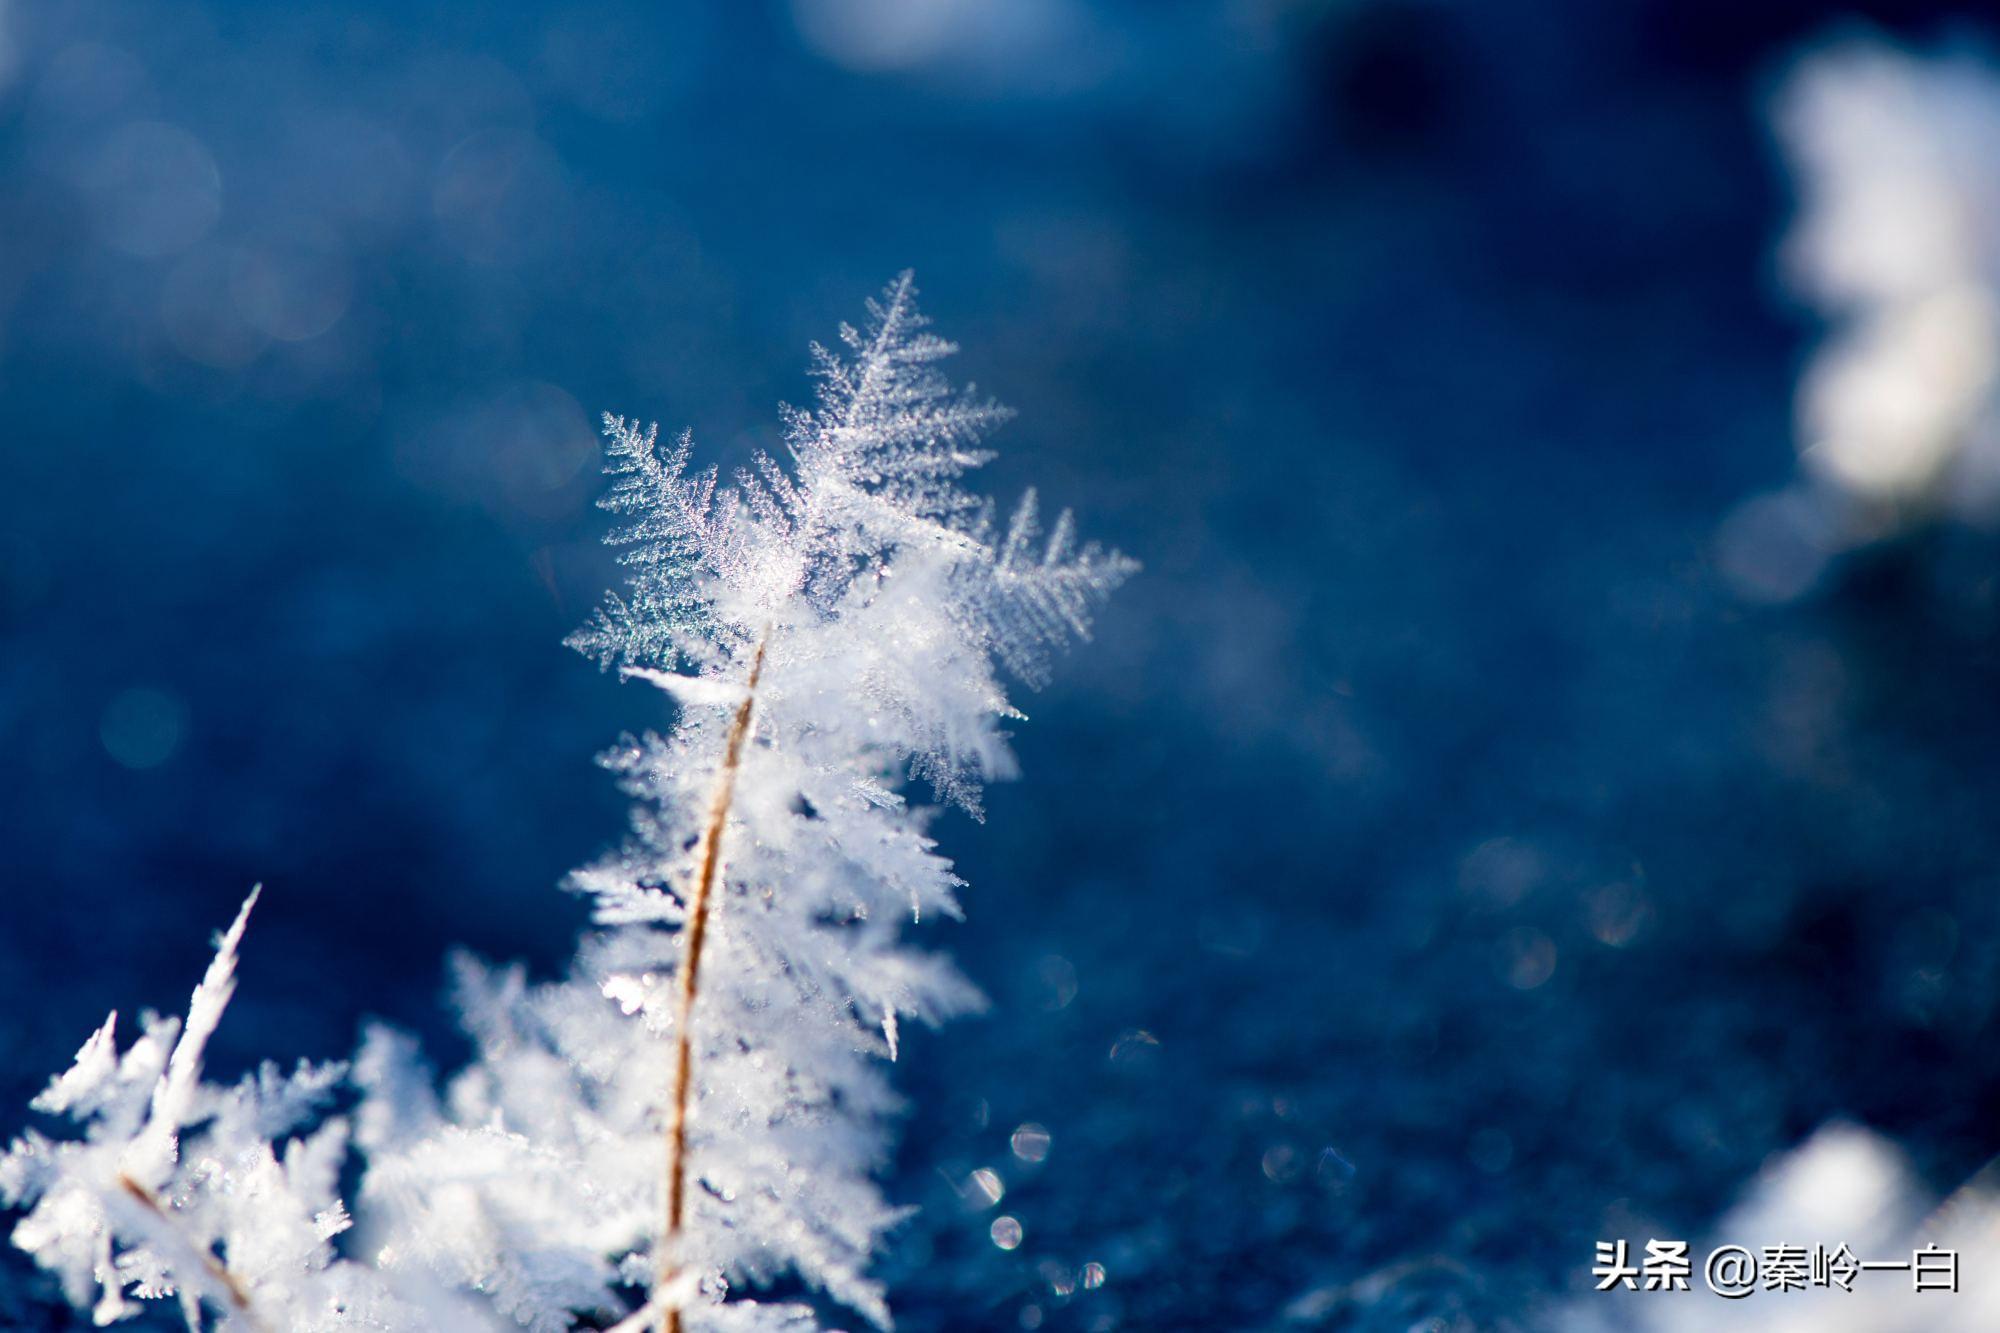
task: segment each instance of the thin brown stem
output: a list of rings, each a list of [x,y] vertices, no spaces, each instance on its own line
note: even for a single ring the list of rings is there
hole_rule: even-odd
[[[699,989],[699,976],[721,846],[769,637],[768,628],[757,644],[742,698],[733,715],[696,859],[696,871],[682,935],[683,954],[679,971],[673,1073],[668,1104],[666,1185],[667,1209],[659,1256],[658,1286],[663,1289],[677,1279],[686,1200],[687,1125],[692,1079],[692,1016]],[[661,1333],[682,1333],[681,1314],[677,1300],[662,1313]]]
[[[256,1315],[247,1290],[222,1261],[204,1246],[195,1243],[182,1236],[182,1243],[198,1259],[208,1276],[225,1294],[230,1305],[258,1333],[268,1333],[267,1327]],[[126,1194],[162,1223],[179,1234],[179,1225],[166,1205],[153,1190],[121,1171],[117,1182]]]

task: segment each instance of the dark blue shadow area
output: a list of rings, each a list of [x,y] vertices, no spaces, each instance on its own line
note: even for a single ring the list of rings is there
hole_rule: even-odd
[[[803,350],[909,265],[965,376],[1020,409],[986,484],[1008,498],[1029,482],[1146,565],[1019,729],[1025,782],[991,794],[989,823],[939,825],[969,881],[969,923],[940,931],[996,1002],[992,1015],[909,1041],[898,1080],[913,1104],[893,1192],[923,1206],[887,1260],[903,1330],[1118,1329],[1522,1327],[1587,1271],[1591,1238],[1634,1216],[1697,1231],[1768,1154],[1840,1114],[1894,1133],[1943,1185],[1974,1171],[2000,1143],[2000,835],[1999,550],[1972,535],[1931,533],[1851,562],[1820,597],[1778,611],[1740,606],[1710,565],[1712,533],[1738,500],[1791,474],[1790,386],[1813,331],[1772,295],[1769,250],[1789,207],[1756,100],[1776,61],[1827,19],[1816,6],[954,4],[936,27],[842,26],[830,5],[599,5],[477,13],[450,6],[14,4],[0,9],[0,908],[0,1106],[20,1107],[111,1007],[177,1009],[247,886],[267,885],[215,1065],[346,1051],[363,1016],[386,1016],[455,1051],[437,994],[449,945],[560,967],[584,913],[554,885],[620,834],[623,804],[591,756],[662,708],[559,647],[617,571],[600,541],[595,414],[656,416],[726,465],[777,439],[776,402],[807,397]],[[10,1251],[0,1325],[64,1327]],[[1006,1182],[995,1206],[965,1192],[978,1167]]]

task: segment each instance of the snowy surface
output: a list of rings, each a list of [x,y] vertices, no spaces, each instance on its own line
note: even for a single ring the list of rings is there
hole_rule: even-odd
[[[893,271],[914,265],[969,377],[1019,409],[989,481],[1004,496],[1032,481],[1146,566],[1044,693],[1025,697],[1018,782],[988,793],[989,822],[939,825],[971,885],[952,951],[995,1007],[940,1034],[905,1031],[894,1078],[912,1107],[887,1194],[922,1206],[880,1269],[904,1330],[1408,1328],[1423,1315],[1501,1329],[1587,1299],[1593,1242],[1610,1235],[1711,1234],[1769,1157],[1840,1117],[1887,1135],[1929,1193],[1952,1192],[2000,1147],[2000,833],[1999,552],[1974,528],[1920,529],[1840,559],[1805,597],[1752,603],[1715,553],[1730,515],[1795,478],[1794,385],[1827,329],[1780,295],[1778,246],[1794,204],[1759,98],[1822,17],[1802,7],[1552,6],[936,6],[939,26],[844,28],[809,0],[670,19],[641,4],[478,19],[412,8],[65,6],[13,0],[0,26],[0,733],[13,779],[0,813],[0,1104],[22,1108],[112,1007],[180,1012],[214,927],[266,885],[210,1073],[345,1055],[368,1015],[417,1029],[451,1062],[443,957],[454,943],[555,976],[585,916],[556,880],[620,835],[622,799],[591,756],[661,706],[559,646],[614,575],[600,541],[595,411],[687,423],[730,464],[776,442],[770,403],[807,400],[800,352]],[[50,1290],[8,1254],[0,1325],[56,1328]]]

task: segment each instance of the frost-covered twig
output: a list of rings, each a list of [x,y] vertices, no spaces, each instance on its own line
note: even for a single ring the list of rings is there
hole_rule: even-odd
[[[572,645],[669,694],[679,710],[671,729],[626,743],[606,759],[636,800],[631,838],[572,882],[596,901],[596,923],[562,982],[530,987],[520,971],[457,961],[459,1006],[477,1055],[438,1095],[410,1040],[372,1030],[353,1069],[366,1264],[336,1255],[331,1239],[351,1226],[335,1188],[349,1143],[348,1118],[324,1113],[342,1069],[307,1065],[288,1078],[269,1065],[231,1089],[202,1082],[199,1057],[229,998],[249,902],[225,936],[180,1029],[148,1015],[141,1040],[121,1057],[108,1021],[35,1105],[81,1123],[80,1140],[23,1136],[0,1161],[0,1201],[30,1208],[13,1237],[105,1322],[134,1312],[126,1296],[177,1297],[194,1328],[207,1298],[232,1322],[270,1333],[511,1328],[563,1333],[583,1318],[622,1330],[795,1333],[818,1327],[816,1305],[743,1300],[737,1289],[789,1278],[885,1329],[888,1304],[867,1268],[883,1236],[903,1215],[876,1183],[897,1101],[883,1073],[905,1018],[935,1023],[982,1002],[945,958],[912,945],[904,925],[957,914],[957,880],[906,789],[913,780],[976,816],[983,782],[1012,774],[1000,664],[1038,684],[1053,648],[1087,632],[1091,610],[1136,567],[1117,553],[1077,542],[1067,513],[1043,540],[1031,492],[1005,527],[959,480],[990,456],[978,445],[1006,409],[950,386],[936,364],[956,349],[927,331],[906,273],[871,304],[867,330],[841,329],[849,357],[814,348],[817,408],[785,411],[790,467],[764,456],[724,487],[713,469],[690,476],[688,436],[662,450],[656,430],[608,417],[609,495],[631,577]]]
[[[303,1138],[274,1143],[317,1116],[343,1073],[342,1066],[303,1064],[289,1076],[268,1064],[230,1088],[203,1081],[203,1053],[234,994],[238,950],[259,891],[253,891],[217,945],[215,956],[191,998],[185,1024],[146,1014],[141,1039],[122,1055],[116,1047],[115,1014],[83,1045],[73,1065],[34,1102],[35,1109],[77,1121],[82,1137],[56,1140],[31,1131],[0,1156],[0,1202],[29,1208],[12,1239],[60,1278],[73,1305],[92,1305],[96,1322],[109,1323],[137,1312],[128,1292],[142,1300],[175,1297],[191,1329],[200,1329],[204,1301],[221,1310],[226,1322],[262,1333],[419,1326],[420,1310],[358,1265],[335,1258],[329,1241],[350,1224],[335,1187],[346,1144],[346,1121],[330,1117]]]
[[[1001,726],[1017,718],[997,677],[998,663],[1037,683],[1054,648],[1087,630],[1090,610],[1134,568],[1122,555],[1077,542],[1067,514],[1042,539],[1032,495],[1005,526],[959,482],[990,456],[980,445],[1006,409],[948,384],[937,364],[955,348],[928,331],[906,274],[871,304],[867,327],[840,331],[848,356],[814,348],[817,407],[785,412],[788,466],[765,456],[724,486],[713,469],[690,473],[692,440],[607,417],[609,495],[630,580],[571,643],[627,677],[660,686],[679,708],[672,730],[625,743],[607,759],[637,801],[631,840],[572,881],[595,900],[600,932],[585,942],[567,981],[540,988],[466,964],[461,999],[480,1054],[440,1108],[383,1112],[408,1130],[383,1145],[368,1178],[400,1262],[420,1260],[456,1284],[478,1287],[529,1328],[564,1329],[573,1311],[632,1317],[621,1286],[647,1287],[645,1325],[710,1329],[810,1327],[810,1308],[737,1300],[734,1288],[787,1274],[878,1325],[889,1312],[866,1264],[900,1214],[874,1182],[895,1101],[876,1060],[895,1055],[901,1020],[937,1021],[981,1002],[945,959],[910,946],[902,923],[955,915],[957,879],[926,833],[929,815],[902,790],[910,778],[976,815],[981,784],[1013,770]],[[687,1295],[663,1299],[662,1288],[692,1279]]]
[[[661,1246],[661,1265],[656,1290],[672,1291],[680,1266],[676,1257],[685,1220],[688,1103],[692,1080],[692,1028],[713,887],[745,738],[749,732],[754,702],[770,634],[767,627],[759,639],[743,689],[743,697],[734,710],[697,857],[697,866],[679,971],[679,993],[675,1025],[676,1035],[668,1118],[667,1210]],[[660,1321],[664,1333],[680,1333],[682,1295],[667,1305]]]
[[[259,1333],[264,1333],[268,1326],[257,1317],[250,1295],[240,1280],[214,1254],[179,1234],[179,1227],[166,1203],[154,1191],[122,1171],[117,1178],[117,1185],[167,1232],[175,1236],[185,1254],[224,1293],[229,1304]]]

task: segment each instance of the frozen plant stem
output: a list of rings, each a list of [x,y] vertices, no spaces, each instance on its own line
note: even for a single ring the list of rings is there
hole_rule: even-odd
[[[659,1287],[666,1291],[679,1273],[677,1256],[685,1215],[687,1127],[692,1068],[692,1021],[714,880],[720,860],[720,849],[770,633],[768,626],[759,639],[745,684],[745,694],[733,715],[698,855],[696,875],[685,928],[676,1017],[676,1045],[667,1124],[666,1218],[661,1247]],[[661,1333],[682,1333],[679,1301],[673,1301],[661,1315]]]
[[[984,783],[1013,774],[1003,669],[1032,687],[1134,563],[1077,539],[1066,511],[1044,532],[1031,491],[1008,519],[960,484],[1006,409],[951,385],[938,366],[955,348],[928,330],[906,274],[869,305],[866,328],[841,327],[846,355],[814,347],[817,407],[783,411],[788,464],[761,453],[728,484],[713,466],[689,473],[690,438],[662,447],[655,428],[607,417],[608,495],[630,576],[570,644],[679,701],[674,723],[604,756],[637,803],[627,840],[577,873],[570,886],[594,898],[596,923],[565,980],[531,987],[520,970],[458,963],[460,1007],[478,1055],[439,1095],[410,1038],[371,1029],[352,1066],[303,1064],[290,1076],[267,1064],[229,1088],[204,1081],[200,1059],[231,997],[249,902],[222,937],[181,1021],[149,1014],[124,1051],[111,1014],[31,1106],[75,1126],[67,1138],[29,1131],[0,1152],[0,1208],[25,1209],[10,1238],[60,1281],[66,1301],[105,1325],[175,1297],[192,1333],[558,1333],[615,1319],[614,1333],[804,1333],[829,1326],[890,1329],[885,1284],[867,1269],[905,1213],[882,1187],[896,1102],[885,1073],[904,1019],[933,1023],[980,1008],[982,998],[945,956],[907,937],[919,917],[956,916],[960,879],[926,832],[934,810],[910,786],[977,817]],[[367,1157],[358,1183],[369,1262],[343,1256],[333,1240],[353,1223],[339,1193],[350,1145]],[[354,1116],[329,1107],[345,1081],[361,1092]]]
[[[222,1290],[235,1310],[256,1333],[269,1333],[265,1326],[257,1317],[251,1305],[248,1294],[238,1279],[217,1257],[202,1246],[182,1241],[200,1262],[202,1267]],[[177,1233],[179,1229],[170,1212],[154,1192],[128,1174],[120,1171],[117,1182],[125,1193],[161,1223]]]

